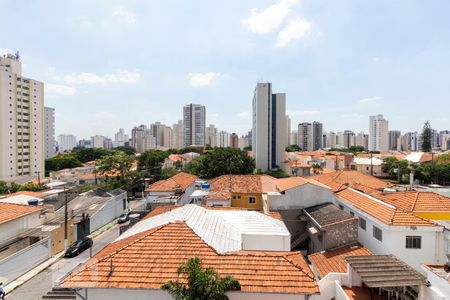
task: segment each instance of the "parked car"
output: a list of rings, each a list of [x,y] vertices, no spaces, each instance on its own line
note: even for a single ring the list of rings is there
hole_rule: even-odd
[[[76,256],[87,249],[88,249],[93,245],[93,241],[91,238],[87,237],[86,237],[81,240],[79,240],[74,243],[67,249],[65,253],[65,257],[72,257]]]
[[[117,223],[120,224],[127,222],[129,219],[129,214],[127,213],[123,213],[125,214],[121,214],[118,218]]]

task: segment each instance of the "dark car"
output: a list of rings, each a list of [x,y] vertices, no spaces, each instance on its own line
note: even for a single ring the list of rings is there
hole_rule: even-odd
[[[81,240],[79,240],[74,243],[67,249],[65,253],[65,257],[72,257],[76,256],[87,249],[88,249],[92,246],[93,242],[91,238],[86,237]]]
[[[127,213],[123,213],[125,214],[121,214],[118,218],[117,223],[120,224],[127,222],[129,219],[129,214]]]

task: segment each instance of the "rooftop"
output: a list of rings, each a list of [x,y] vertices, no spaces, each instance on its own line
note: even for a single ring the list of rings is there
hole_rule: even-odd
[[[212,267],[222,276],[231,275],[239,281],[242,292],[267,293],[284,293],[307,294],[319,293],[319,289],[312,273],[302,255],[298,252],[279,252],[241,251],[224,254],[219,254],[212,248],[183,221],[179,221],[159,226],[119,240],[109,245],[87,262],[71,273],[59,284],[64,287],[121,288],[160,289],[162,284],[170,280],[186,280],[184,276],[177,273],[178,267],[189,259],[196,256],[200,258],[205,267]],[[112,273],[110,267],[112,261]]]
[[[335,191],[347,186],[351,186],[358,185],[365,186],[372,189],[381,190],[390,187],[390,184],[383,181],[372,176],[353,170],[343,170],[330,173],[312,176],[308,178],[313,179],[322,183],[330,187]]]
[[[121,240],[171,222],[183,221],[200,237],[210,246],[216,251],[220,253],[249,249],[245,242],[247,237],[253,236],[262,241],[259,245],[267,248],[263,250],[273,250],[286,249],[287,246],[283,244],[283,239],[288,240],[290,248],[290,234],[283,222],[275,218],[271,217],[259,212],[236,209],[211,209],[191,204],[174,208],[160,214],[153,214],[153,217],[146,218],[132,227],[116,240]],[[267,237],[277,239],[277,243],[266,243]]]
[[[308,258],[311,263],[321,279],[329,273],[347,273],[347,263],[344,259],[349,256],[369,255],[373,254],[368,250],[358,243],[353,244],[341,247],[326,251],[319,252],[309,255]]]
[[[346,188],[335,193],[341,199],[362,211],[368,214],[382,222],[388,225],[397,226],[437,226],[436,224],[427,220],[421,218],[409,212],[399,209],[392,205],[350,188]]]
[[[263,193],[267,192],[276,191],[275,178],[267,175],[223,175],[214,179],[210,180],[211,187],[211,191],[228,191],[232,193]]]
[[[42,206],[36,206],[22,205],[10,203],[6,203],[0,202],[0,224],[1,224],[20,218],[36,212],[40,211],[44,209]]]
[[[194,183],[197,178],[196,176],[188,173],[181,172],[167,179],[158,181],[148,186],[148,188],[144,191],[149,192],[173,192],[178,189],[184,190],[188,188],[192,184]]]
[[[310,218],[314,220],[320,227],[324,227],[336,224],[355,219],[355,217],[344,211],[340,209],[335,205],[331,203],[326,203],[324,204],[318,205],[306,208],[304,210]]]
[[[286,177],[288,178],[284,178],[276,179],[275,182],[277,187],[280,192],[284,191],[300,186],[308,184],[310,184],[329,189],[327,186],[315,180],[307,178],[301,177]]]
[[[415,286],[426,285],[427,282],[425,277],[417,271],[412,268],[407,264],[397,258],[393,255],[366,255],[362,256],[350,256],[346,257],[346,261],[350,266],[361,278],[364,284],[370,288],[396,287]]]

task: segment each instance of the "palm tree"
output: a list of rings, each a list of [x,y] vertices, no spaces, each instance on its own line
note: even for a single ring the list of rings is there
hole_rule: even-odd
[[[231,276],[227,276],[222,279],[213,268],[203,268],[201,261],[198,257],[195,257],[190,259],[178,268],[178,274],[186,274],[187,278],[187,283],[176,281],[168,281],[167,283],[163,284],[161,288],[168,291],[176,300],[225,300],[229,298],[224,294],[230,290],[240,290],[240,285],[238,281]]]

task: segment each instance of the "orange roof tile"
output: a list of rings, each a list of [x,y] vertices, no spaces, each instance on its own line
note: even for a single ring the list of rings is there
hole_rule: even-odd
[[[211,191],[228,191],[232,193],[262,193],[276,190],[275,182],[275,178],[267,175],[223,175],[210,181],[211,187]]]
[[[319,276],[321,278],[325,277],[327,274],[332,272],[337,273],[345,273],[347,270],[347,264],[344,257],[350,256],[369,255],[373,254],[368,250],[358,243],[353,244],[331,250],[323,252],[319,252],[309,255],[308,257],[312,265],[313,265]]]
[[[433,192],[412,191],[385,193],[374,191],[376,192],[368,193],[379,199],[393,205],[406,211],[413,212],[450,212],[450,198]]]
[[[110,244],[90,260],[71,273],[61,282],[60,286],[67,287],[120,288],[158,289],[169,280],[186,280],[185,276],[177,273],[178,267],[189,259],[196,256],[200,258],[205,267],[212,267],[222,276],[231,275],[239,281],[242,292],[269,293],[295,293],[308,294],[319,293],[318,286],[310,269],[300,252],[284,252],[240,251],[223,254],[219,254],[210,247],[183,222],[173,222]],[[110,274],[110,261],[112,261],[113,269]]]
[[[338,189],[342,186],[352,186],[356,184],[374,189],[383,189],[391,186],[388,183],[369,175],[353,170],[344,170],[340,171],[336,171],[331,173],[326,174],[322,174],[309,177],[310,178],[318,181],[328,186],[334,190]]]
[[[13,193],[12,193],[5,196],[10,197],[21,195],[25,195],[38,198],[42,198],[49,195],[42,192],[24,191],[20,191]]]
[[[172,192],[178,189],[184,190],[192,184],[198,179],[196,176],[188,173],[181,172],[167,179],[158,181],[150,185],[145,191],[148,192]]]
[[[298,177],[286,177],[288,178],[284,178],[276,179],[275,183],[279,191],[283,191],[307,184],[311,184],[322,187],[327,188],[329,188],[327,186],[315,180],[309,179],[310,178]]]
[[[436,224],[421,218],[409,212],[407,212],[389,204],[383,203],[383,201],[375,199],[368,195],[350,188],[347,188],[336,192],[336,195],[343,200],[388,225],[399,226],[437,226]]]
[[[17,219],[44,209],[42,206],[32,206],[16,204],[0,202],[0,224],[8,222],[12,220]]]
[[[85,180],[91,180],[96,178],[96,174],[94,173],[84,173],[86,174],[82,174],[78,176],[78,179]]]

